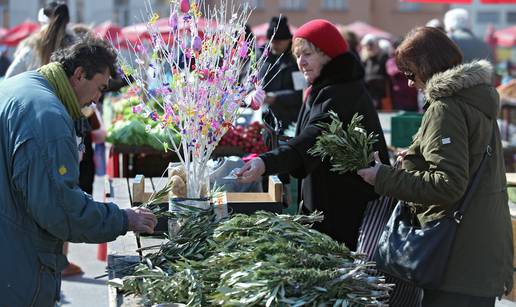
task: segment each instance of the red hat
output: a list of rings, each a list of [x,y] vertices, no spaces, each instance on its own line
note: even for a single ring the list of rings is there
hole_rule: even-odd
[[[329,21],[322,19],[316,19],[308,22],[298,28],[294,35],[293,39],[300,37],[309,41],[331,58],[333,58],[348,51],[348,45],[336,27]]]

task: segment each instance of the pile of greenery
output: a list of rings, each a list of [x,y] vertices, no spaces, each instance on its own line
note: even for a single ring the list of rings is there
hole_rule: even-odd
[[[372,133],[368,134],[360,123],[364,117],[355,113],[347,128],[343,130],[343,124],[336,113],[329,111],[331,123],[321,123],[316,125],[322,129],[322,134],[317,137],[315,145],[307,152],[314,156],[320,156],[323,160],[327,158],[332,165],[331,170],[340,174],[348,172],[354,172],[360,169],[368,167],[373,158],[373,144],[377,142],[378,135]]]
[[[113,103],[113,112],[115,116],[113,124],[107,130],[107,142],[117,145],[148,146],[160,151],[163,151],[171,147],[169,135],[171,132],[175,142],[179,142],[179,136],[168,130],[161,129],[158,121],[154,121],[149,117],[144,117],[133,112],[132,108],[140,103],[137,97],[130,97],[119,100]]]
[[[278,215],[266,212],[258,212],[251,216],[236,214],[226,221],[215,222],[213,213],[191,212],[183,217],[183,226],[177,236],[159,247],[159,251],[148,255],[136,268],[133,274],[111,283],[123,289],[125,293],[141,296],[144,304],[172,302],[198,306],[304,306],[329,306],[382,305],[387,298],[390,287],[383,278],[374,275],[374,264],[363,261],[362,257],[327,236],[306,226],[322,220],[322,215],[315,213],[309,216]]]

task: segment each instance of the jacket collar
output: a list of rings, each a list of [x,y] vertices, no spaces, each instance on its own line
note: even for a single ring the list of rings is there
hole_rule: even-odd
[[[364,70],[362,65],[356,57],[356,56],[349,52],[347,52],[330,60],[321,70],[320,76],[312,83],[312,92],[320,89],[326,86],[334,84],[360,80],[364,78]]]
[[[427,81],[425,89],[425,97],[428,103],[443,98],[451,96],[464,89],[466,89],[483,84],[490,85],[491,83],[493,68],[491,64],[485,60],[478,60],[470,63],[462,64],[434,75]]]

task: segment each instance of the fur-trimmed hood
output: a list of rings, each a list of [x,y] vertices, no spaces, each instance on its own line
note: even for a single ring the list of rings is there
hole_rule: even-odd
[[[498,112],[499,100],[498,94],[492,84],[493,67],[487,60],[477,60],[472,62],[459,65],[443,72],[438,73],[431,77],[426,84],[425,91],[425,97],[428,104],[438,100],[445,101],[452,96],[454,101],[460,101],[471,105],[485,114],[490,118],[494,118]]]

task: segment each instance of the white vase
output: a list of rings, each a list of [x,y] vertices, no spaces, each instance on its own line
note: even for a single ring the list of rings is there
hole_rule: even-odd
[[[176,198],[173,194],[169,194],[169,211],[175,213],[185,210],[180,206],[188,206],[204,210],[210,210],[210,200],[208,196],[210,189],[208,168],[206,167],[200,171],[193,171],[194,164],[192,163],[190,168],[193,169],[186,173],[187,181],[187,198]],[[182,218],[169,218],[168,223],[169,234],[171,237],[176,235],[182,226]]]

